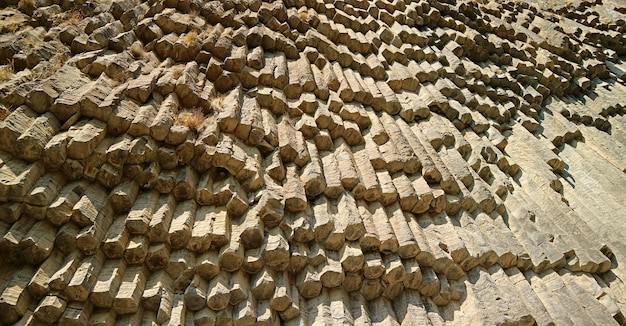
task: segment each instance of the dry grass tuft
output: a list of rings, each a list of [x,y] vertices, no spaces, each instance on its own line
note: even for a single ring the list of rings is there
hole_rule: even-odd
[[[190,31],[192,32],[187,33],[184,38],[184,42],[188,45],[189,45],[198,37],[198,33],[195,31]]]
[[[181,77],[183,73],[184,68],[179,68],[175,69],[172,73],[172,77],[175,79],[177,79]]]
[[[138,44],[132,44],[130,48],[130,54],[136,59],[143,59],[146,55],[147,54],[144,48],[142,47]]]
[[[304,21],[307,21],[309,17],[307,12],[301,12],[299,13],[298,14],[299,18]]]
[[[84,18],[84,15],[79,11],[75,11],[77,10],[70,12],[70,14],[66,21],[67,24],[72,24],[76,25],[80,23]]]
[[[0,81],[5,81],[11,79],[14,74],[14,64],[13,60],[9,60],[6,65],[0,66]]]
[[[203,40],[209,37],[211,34],[213,30],[213,27],[210,25],[208,25],[206,29],[201,32],[198,36],[201,40]]]
[[[66,52],[55,56],[52,61],[53,63],[50,70],[50,75],[59,70],[71,57],[70,53]]]
[[[222,94],[217,94],[216,96],[211,99],[211,104],[210,111],[212,112],[216,112],[218,113],[222,111],[224,106],[224,95]]]
[[[9,109],[2,105],[0,105],[0,121],[2,121],[6,119],[6,117],[12,112]]]
[[[24,26],[24,22],[19,22],[21,23],[15,23],[7,25],[4,28],[5,31],[12,33],[16,32],[20,27]]]
[[[201,128],[204,122],[204,115],[202,109],[197,107],[192,108],[184,110],[179,112],[174,121],[174,125],[178,125],[187,126],[190,130],[197,131]]]
[[[74,10],[65,12],[57,14],[53,18],[53,25],[56,26],[61,26],[61,27],[69,25],[77,25],[81,23],[85,17],[81,11],[77,10]]]

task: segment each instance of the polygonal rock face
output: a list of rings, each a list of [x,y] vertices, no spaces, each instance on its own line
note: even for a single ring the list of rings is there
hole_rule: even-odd
[[[624,324],[626,308],[626,248],[624,244],[626,203],[626,119],[625,8],[616,3],[493,1],[302,1],[105,0],[93,2],[65,2],[38,0],[0,0],[0,163],[0,324],[186,324],[190,325],[305,324],[551,324]]]

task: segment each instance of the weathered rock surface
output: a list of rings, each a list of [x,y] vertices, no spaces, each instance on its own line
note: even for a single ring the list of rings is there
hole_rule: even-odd
[[[102,325],[187,324],[206,325],[299,324],[481,325],[626,324],[626,223],[626,121],[624,107],[626,100],[626,7],[618,2],[554,1],[336,1],[279,0],[275,1],[106,0],[98,1],[0,0],[0,179],[0,324]]]

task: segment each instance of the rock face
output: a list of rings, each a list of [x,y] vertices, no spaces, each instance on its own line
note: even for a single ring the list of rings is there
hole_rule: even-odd
[[[0,0],[0,114],[0,187],[0,324],[116,325],[381,324],[387,325],[626,324],[626,159],[626,62],[626,8],[620,3],[505,1],[431,0],[409,1],[320,0],[234,1],[160,0],[102,0],[98,1]]]

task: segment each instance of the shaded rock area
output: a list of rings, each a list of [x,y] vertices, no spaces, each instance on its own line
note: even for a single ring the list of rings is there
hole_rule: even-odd
[[[118,0],[112,1],[0,0],[0,211],[0,325],[245,325],[260,324],[501,325],[626,324],[626,160],[626,60],[626,7],[620,1],[494,1],[280,0],[276,1]]]

